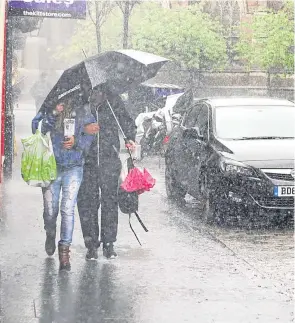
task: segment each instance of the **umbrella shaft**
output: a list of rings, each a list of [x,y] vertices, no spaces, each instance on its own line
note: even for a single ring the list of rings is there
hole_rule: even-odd
[[[99,131],[97,134],[97,153],[98,151],[97,156],[98,154],[97,158],[98,160],[98,164],[99,166],[99,154],[100,150],[99,143]],[[96,109],[96,119],[98,123],[98,109]]]
[[[123,136],[124,141],[126,142],[127,139],[123,130],[120,124],[118,119],[113,110],[113,109],[108,100],[107,99],[107,103],[114,117],[119,129]]]
[[[121,132],[125,143],[127,143],[127,138],[123,130],[115,113],[114,112],[114,111],[108,99],[107,102],[107,103],[112,113],[117,124],[120,131]],[[129,148],[126,149],[128,149],[128,153],[130,157],[132,162],[132,166],[134,167],[133,158],[131,152]]]

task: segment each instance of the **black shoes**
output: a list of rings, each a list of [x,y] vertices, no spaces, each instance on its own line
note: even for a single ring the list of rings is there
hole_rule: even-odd
[[[94,260],[98,259],[98,255],[97,248],[92,248],[88,249],[86,256],[86,260]]]
[[[103,253],[104,257],[108,258],[109,259],[113,259],[117,257],[117,253],[114,250],[114,248],[113,243],[104,243],[103,246]]]
[[[117,257],[117,253],[114,250],[114,248],[113,243],[104,243],[103,246],[103,256],[109,259],[113,259]],[[98,259],[98,253],[97,248],[89,248],[86,255],[86,260],[94,260]]]
[[[45,250],[48,256],[52,256],[54,253],[56,249],[55,239],[55,235],[47,234],[46,233]]]

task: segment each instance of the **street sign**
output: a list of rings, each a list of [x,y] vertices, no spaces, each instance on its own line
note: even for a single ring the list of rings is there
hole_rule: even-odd
[[[86,0],[9,0],[9,15],[16,16],[27,16],[31,17],[52,18],[80,19],[86,19]]]

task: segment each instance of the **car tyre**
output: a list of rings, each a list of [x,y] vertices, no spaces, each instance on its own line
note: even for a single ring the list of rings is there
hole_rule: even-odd
[[[212,194],[208,188],[208,182],[207,177],[205,173],[202,173],[200,177],[200,194],[203,201],[204,205],[202,213],[202,217],[205,223],[210,224],[216,223],[216,224],[220,225],[224,225],[225,219],[222,212],[218,202],[214,199],[214,195]]]
[[[171,168],[172,167],[166,164],[168,164],[166,161],[165,178],[165,182],[166,192],[168,199],[175,202],[179,204],[184,204],[185,202],[184,198],[186,194],[186,190],[179,184],[175,178],[175,176]]]
[[[205,223],[210,224],[214,222],[215,216],[215,209],[212,202],[213,202],[208,188],[207,175],[203,172],[202,171],[200,178],[199,190],[201,199],[203,200],[203,204],[202,217]]]
[[[208,224],[212,224],[214,223],[216,219],[215,208],[210,197],[209,197],[205,198],[205,199],[203,211],[203,218],[204,222]]]

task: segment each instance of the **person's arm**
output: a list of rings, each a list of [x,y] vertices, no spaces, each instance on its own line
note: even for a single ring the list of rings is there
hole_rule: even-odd
[[[42,134],[46,134],[48,132],[52,131],[53,127],[54,128],[56,120],[56,116],[55,116],[52,114],[46,114],[43,119],[41,128],[41,132]]]
[[[83,152],[84,154],[88,152],[92,142],[95,134],[89,134],[85,131],[85,127],[86,127],[93,124],[97,125],[94,116],[91,114],[86,113],[86,114],[82,112],[78,117],[81,118],[81,125],[75,135],[75,142],[73,148],[74,149],[78,150]],[[99,131],[97,130],[96,134]]]
[[[33,118],[31,126],[32,126],[32,133],[35,134],[41,120],[43,120],[41,130],[42,133],[45,134],[53,129],[53,125],[54,126],[56,121],[57,115],[53,115],[53,111],[48,110],[44,105],[44,102],[43,104],[34,118]],[[64,103],[59,103],[55,108],[58,113],[62,112],[64,107]]]
[[[98,133],[99,131],[99,126],[96,119],[95,118],[90,109],[89,103],[84,106],[84,128],[83,133],[90,135],[94,135]]]
[[[44,115],[40,112],[38,112],[36,116],[32,119],[31,125],[32,133],[35,134],[39,126],[40,121],[44,118]]]

